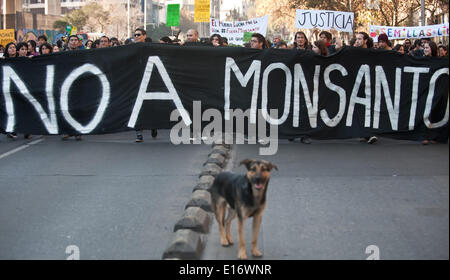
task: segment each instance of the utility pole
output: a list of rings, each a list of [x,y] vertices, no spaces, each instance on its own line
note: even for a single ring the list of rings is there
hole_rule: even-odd
[[[422,26],[425,26],[425,0],[421,0],[421,22]]]
[[[127,38],[128,38],[132,37],[130,35],[130,0],[127,0]]]
[[[147,0],[144,0],[144,28],[147,32]]]

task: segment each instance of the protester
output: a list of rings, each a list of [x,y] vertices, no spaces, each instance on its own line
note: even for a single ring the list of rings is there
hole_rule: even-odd
[[[37,46],[35,41],[34,40],[30,40],[26,43],[28,43],[28,56],[32,57],[35,56],[39,55],[39,53],[35,51]]]
[[[3,45],[1,43],[0,46],[0,57],[2,57],[4,53],[5,49]]]
[[[110,38],[110,45],[111,47],[120,46],[121,44],[119,40],[115,37],[111,37],[113,38]]]
[[[165,44],[171,44],[174,42],[169,38],[171,37],[165,36],[161,38],[160,38],[159,42]]]
[[[99,38],[98,40],[97,38],[93,43],[91,47],[91,49],[94,49],[99,48],[100,42]]]
[[[413,44],[411,51],[410,49],[409,55],[417,57],[421,57],[424,56],[424,53],[421,40],[419,39],[418,39],[414,41],[414,46]]]
[[[39,53],[40,55],[53,53],[53,48],[50,44],[46,42],[47,43],[43,43],[39,48]]]
[[[15,43],[11,42],[7,44],[5,48],[5,52],[3,58],[12,58],[17,57],[17,47]]]
[[[6,57],[27,57],[28,53],[28,44],[25,42],[21,42],[16,45],[12,44],[14,43],[9,43],[7,46],[8,50],[11,49],[11,50]],[[14,132],[8,132],[6,133],[8,138],[12,139],[16,139],[17,137],[17,133],[13,131]],[[28,134],[25,134],[24,137],[26,139],[30,139],[32,135]]]
[[[384,33],[383,33],[378,36],[378,48],[381,50],[392,50],[392,49],[389,45],[389,41],[388,36]]]
[[[316,42],[315,40],[312,46],[312,51],[317,54],[323,56],[328,56],[328,49],[325,42],[322,40],[317,40]]]
[[[276,34],[273,38],[273,45],[272,43],[271,47],[274,48],[276,47],[278,43],[282,41],[281,35],[280,34]]]
[[[434,57],[438,56],[438,48],[435,42],[431,41],[428,41],[428,42],[424,44],[424,55],[427,56]]]
[[[146,31],[145,30],[141,28],[137,28],[134,33],[134,39],[135,43],[145,43],[145,41],[147,37]]]
[[[373,47],[374,44],[373,41],[366,32],[360,32],[356,34],[356,38],[355,45],[356,47],[368,49]],[[366,135],[361,138],[360,142],[368,143],[369,144],[373,144],[377,142],[378,140],[379,139],[375,136],[371,135]]]
[[[261,50],[266,48],[266,41],[264,36],[258,33],[253,33],[251,37],[250,44],[250,48],[254,49],[258,49]]]
[[[287,43],[283,41],[279,41],[276,45],[275,48],[278,49],[288,49],[288,47]]]
[[[40,35],[38,38],[37,46],[39,49],[41,45],[45,43],[47,43],[47,37],[44,35]]]
[[[228,38],[224,37],[222,37],[222,45],[224,46],[228,46]]]
[[[222,37],[218,34],[213,34],[210,38],[210,42],[212,46],[217,47],[222,46]]]
[[[439,48],[438,55],[440,57],[448,57],[448,47],[444,45],[439,45],[438,50]]]
[[[78,50],[79,41],[77,36],[75,35],[70,35],[68,39],[67,48],[68,51],[74,51]]]
[[[354,46],[357,47],[368,48],[372,48],[373,46],[373,41],[371,37],[365,32],[360,32],[356,34],[356,40]]]
[[[102,36],[100,39],[100,43],[99,48],[109,48],[110,46],[110,39],[106,36]]]
[[[52,48],[53,48],[53,53],[60,52],[61,51],[57,44],[54,44]]]
[[[68,39],[68,51],[75,51],[79,49],[79,40],[78,36],[74,35],[70,35]],[[73,136],[75,136],[75,138],[77,141],[81,141],[82,139],[82,135],[76,134],[78,135],[74,135],[64,134],[61,139],[64,140],[66,140]]]
[[[305,33],[301,31],[300,31],[296,33],[294,37],[294,45],[293,49],[300,50],[310,50],[311,48]]]
[[[199,34],[197,30],[193,29],[189,29],[186,34],[186,40],[184,44],[184,46],[195,46],[200,45],[199,38]]]
[[[396,44],[394,48],[392,49],[395,51],[403,55],[405,54],[405,50],[403,45],[400,44]]]
[[[91,49],[94,42],[93,41],[89,39],[89,40],[86,41],[85,45],[85,49]]]
[[[145,30],[141,28],[137,28],[134,33],[135,43],[145,43],[146,41],[147,35]],[[143,142],[143,131],[141,128],[137,128],[135,129],[136,135],[135,143],[139,143]],[[151,134],[154,139],[157,137],[157,129],[151,129]]]
[[[17,57],[27,57],[28,55],[28,44],[24,42],[21,42],[17,44]]]
[[[406,54],[410,52],[409,51],[411,46],[411,40],[409,39],[405,39],[404,44],[403,42],[404,50]]]

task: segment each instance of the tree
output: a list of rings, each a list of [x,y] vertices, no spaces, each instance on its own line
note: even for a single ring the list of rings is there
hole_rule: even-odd
[[[126,5],[118,2],[113,2],[105,0],[98,0],[98,1],[90,3],[77,10],[74,10],[64,16],[63,19],[59,20],[54,23],[54,28],[59,29],[60,32],[65,32],[66,25],[71,25],[77,27],[79,31],[88,32],[93,32],[102,33],[119,38],[125,38],[128,34],[127,25],[127,13],[128,13]],[[132,31],[141,26],[143,14],[138,5],[130,6],[130,28]]]

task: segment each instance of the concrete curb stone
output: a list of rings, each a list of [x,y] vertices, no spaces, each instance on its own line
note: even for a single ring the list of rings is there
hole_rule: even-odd
[[[211,196],[208,190],[213,183],[216,176],[221,173],[226,164],[230,154],[231,146],[229,145],[213,144],[207,160],[204,164],[201,172],[199,176],[199,180],[194,188],[192,196],[190,200],[187,204],[182,218],[174,225],[174,235],[171,239],[168,246],[164,252],[162,258],[167,260],[170,259],[191,260],[200,258],[206,243],[207,234],[212,223],[213,217],[211,206]]]

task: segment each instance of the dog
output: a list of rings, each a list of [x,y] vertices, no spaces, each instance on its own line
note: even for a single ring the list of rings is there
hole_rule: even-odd
[[[244,226],[247,218],[253,217],[252,251],[252,255],[256,257],[261,257],[262,253],[258,250],[257,245],[259,231],[262,220],[262,215],[266,205],[266,195],[270,177],[270,173],[273,168],[278,170],[278,167],[273,163],[261,160],[257,160],[245,159],[239,163],[246,166],[248,172],[244,175],[236,174],[228,172],[222,172],[216,177],[210,189],[212,204],[212,209],[218,222],[220,233],[221,245],[225,247],[234,244],[230,229],[232,220],[237,217],[238,229],[238,240],[239,244],[238,255],[238,259],[247,259],[244,235]],[[225,219],[226,209],[228,208],[228,214]]]

